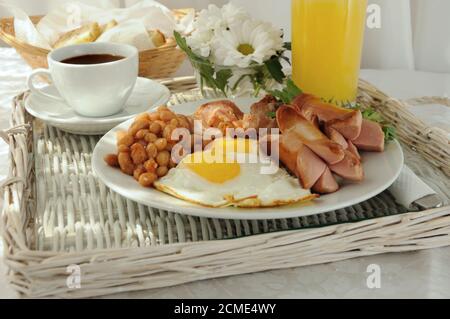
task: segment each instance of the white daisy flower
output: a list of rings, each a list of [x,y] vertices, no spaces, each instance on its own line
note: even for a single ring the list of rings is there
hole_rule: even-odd
[[[229,3],[220,8],[215,5],[209,5],[207,9],[201,10],[196,20],[194,27],[197,30],[207,30],[214,31],[220,29],[225,29],[229,26],[239,22],[243,20],[250,19],[248,14],[242,7],[238,7],[231,3]]]
[[[211,42],[215,35],[215,30],[226,30],[229,26],[250,18],[246,11],[242,8],[230,3],[220,8],[215,5],[209,5],[207,9],[201,10],[194,24],[194,30],[191,35],[187,39],[187,43],[195,53],[203,57],[209,57],[211,52]]]
[[[281,50],[283,46],[282,31],[269,23],[249,19],[239,24],[230,25],[226,30],[216,30],[212,43],[212,56],[213,60],[216,65],[231,66],[237,66],[243,68],[249,67],[253,63],[261,64]]]
[[[196,54],[206,58],[210,56],[211,50],[211,43],[215,33],[211,30],[196,30],[186,39],[189,46],[194,52]]]

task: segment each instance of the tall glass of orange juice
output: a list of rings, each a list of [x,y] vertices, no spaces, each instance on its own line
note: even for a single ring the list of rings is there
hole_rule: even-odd
[[[341,103],[354,102],[356,98],[366,17],[367,0],[292,0],[292,48],[293,78],[295,82],[304,92],[316,95],[326,100],[331,100],[338,104]]]

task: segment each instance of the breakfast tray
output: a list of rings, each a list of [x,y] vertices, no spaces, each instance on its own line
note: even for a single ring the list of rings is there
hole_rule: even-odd
[[[11,122],[12,128],[0,134],[10,145],[10,177],[4,185],[4,207],[1,218],[1,232],[5,245],[4,261],[7,266],[9,283],[24,297],[87,297],[169,286],[200,280],[246,273],[324,263],[358,257],[384,253],[411,251],[450,245],[450,206],[424,211],[410,211],[396,203],[392,195],[387,191],[367,201],[348,208],[313,216],[288,219],[251,221],[209,219],[187,216],[143,206],[122,198],[101,184],[92,172],[90,161],[93,149],[99,137],[86,137],[68,134],[46,125],[25,112],[23,104],[25,93],[14,99]],[[403,103],[387,96],[366,82],[360,82],[359,101],[364,105],[370,105],[382,113],[396,127],[405,152],[407,164],[449,204],[450,194],[450,144],[445,132],[425,125],[408,112]],[[192,77],[163,81],[175,92],[171,99],[172,105],[201,98]],[[70,284],[74,274],[79,275],[75,281]]]

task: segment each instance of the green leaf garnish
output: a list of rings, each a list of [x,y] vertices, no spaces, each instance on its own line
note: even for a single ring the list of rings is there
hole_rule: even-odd
[[[395,127],[394,127],[385,121],[382,115],[374,109],[370,107],[363,109],[361,105],[357,103],[356,105],[352,105],[349,103],[346,107],[351,109],[360,110],[364,119],[372,121],[380,124],[382,127],[385,137],[385,142],[388,142],[393,140],[396,139],[396,131]]]
[[[215,79],[215,83],[218,88],[225,94],[226,94],[226,86],[228,85],[228,81],[233,75],[232,71],[229,69],[222,69],[216,73]]]
[[[393,140],[397,138],[396,130],[393,126],[389,125],[384,125],[383,127],[383,131],[385,135],[385,141],[388,142]]]
[[[282,83],[286,76],[285,75],[282,70],[282,66],[278,57],[276,56],[275,56],[270,59],[264,63],[267,69],[271,75],[278,83]]]
[[[290,104],[294,99],[295,98],[303,93],[300,88],[299,89],[293,81],[291,78],[287,79],[285,88],[282,91],[278,90],[270,91],[269,93],[281,102],[285,104]]]
[[[369,120],[374,122],[381,123],[384,121],[381,115],[373,109],[372,108],[368,108],[363,110],[362,109],[362,114],[365,119]]]

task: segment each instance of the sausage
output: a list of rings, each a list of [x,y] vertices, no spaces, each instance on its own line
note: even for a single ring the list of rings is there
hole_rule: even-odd
[[[363,120],[361,111],[355,110],[349,113],[342,116],[338,118],[326,122],[326,125],[333,128],[343,135],[346,138],[350,140],[354,140],[360,135],[362,127],[362,122]]]
[[[362,125],[361,134],[356,139],[352,141],[353,143],[359,150],[377,152],[383,152],[385,144],[384,141],[385,136],[383,131],[381,125],[375,122],[367,120],[363,120]]]
[[[325,129],[324,130],[326,135],[333,141],[339,144],[345,149],[349,148],[348,147],[348,143],[344,136],[335,129],[328,125],[325,125]]]
[[[332,172],[345,179],[352,181],[361,182],[364,178],[364,174],[362,165],[360,160],[348,150],[345,150],[345,156],[343,160],[336,164],[328,166]]]
[[[322,159],[329,164],[335,164],[341,161],[345,155],[343,147],[337,143],[332,141],[326,136],[315,126],[298,113],[294,108],[285,105],[278,108],[276,115],[278,124],[280,129],[283,134],[289,132],[287,131],[294,133],[299,141],[307,146]]]
[[[292,103],[297,111],[305,118],[312,122],[318,118],[320,122],[325,122],[329,126],[333,127],[345,137],[348,139],[352,140],[358,137],[361,131],[362,119],[362,113],[358,110],[353,110],[339,107],[330,103],[326,103],[317,97],[309,94],[302,94],[294,99]]]
[[[336,180],[328,167],[327,167],[325,171],[322,175],[314,185],[312,189],[315,192],[321,194],[328,194],[333,193],[339,190],[339,186]]]

